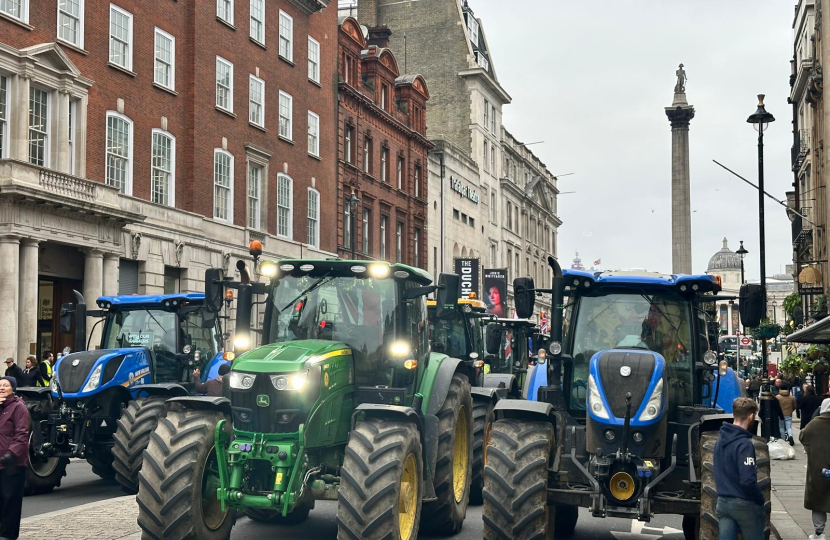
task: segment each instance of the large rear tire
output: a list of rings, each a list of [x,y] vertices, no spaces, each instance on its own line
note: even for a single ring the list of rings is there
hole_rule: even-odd
[[[484,477],[483,508],[484,536],[485,540],[552,540],[555,527],[555,507],[547,506],[548,465],[554,441],[554,432],[551,423],[513,419],[502,419],[493,423],[490,433]]]
[[[460,531],[464,521],[469,500],[473,461],[472,456],[473,433],[472,412],[473,408],[469,382],[464,375],[456,373],[453,377],[445,400],[441,408],[437,413],[438,421],[438,448],[434,482],[436,501],[425,503],[423,515],[429,518],[422,523],[422,531],[440,535],[452,535]]]
[[[117,425],[112,452],[113,456],[113,466],[116,481],[121,485],[123,491],[130,494],[138,493],[138,474],[143,462],[143,453],[149,443],[150,435],[156,428],[159,418],[162,413],[166,398],[152,397],[146,397],[130,401],[124,409]]]
[[[350,435],[341,472],[341,481],[338,497],[339,504],[337,512],[338,540],[414,540],[418,537],[423,495],[423,465],[421,441],[417,427],[411,423],[370,418],[356,424]]]
[[[138,474],[139,488],[137,499],[139,508],[138,523],[143,531],[142,540],[228,540],[235,520],[235,511],[228,508],[223,512],[217,499],[218,477],[214,439],[216,425],[225,417],[222,413],[215,411],[181,409],[168,411],[166,417],[159,418],[157,429],[150,435],[150,442],[144,454],[144,462]]]
[[[482,494],[484,481],[483,477],[485,448],[487,443],[486,440],[489,427],[495,419],[493,410],[494,406],[494,402],[489,399],[481,399],[479,400],[474,400],[473,411],[473,454],[472,477],[470,492],[470,504],[479,505],[483,503]]]
[[[701,494],[699,528],[699,540],[718,540],[719,536],[718,520],[716,510],[717,494],[714,471],[714,448],[719,436],[719,431],[707,431],[702,434],[700,439],[701,457]],[[768,540],[770,536],[771,488],[771,463],[769,457],[769,451],[766,440],[755,435],[752,440],[755,449],[757,474],[757,481],[763,492],[765,501],[765,517],[764,538]]]

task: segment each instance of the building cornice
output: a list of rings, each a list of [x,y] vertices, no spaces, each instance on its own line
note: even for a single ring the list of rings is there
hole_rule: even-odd
[[[494,78],[484,69],[479,67],[459,71],[458,75],[463,78],[480,78],[485,84],[489,88],[502,100],[503,104],[508,104],[512,102],[512,98]]]

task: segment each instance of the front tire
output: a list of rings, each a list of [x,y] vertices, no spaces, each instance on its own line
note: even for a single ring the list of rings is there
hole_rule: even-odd
[[[469,383],[466,377],[456,373],[453,377],[445,400],[441,408],[437,413],[438,421],[438,449],[434,480],[436,501],[424,504],[424,515],[430,518],[422,524],[424,532],[442,535],[452,535],[457,533],[462,527],[469,501],[472,472],[472,431],[472,400]]]
[[[117,428],[114,436],[113,457],[113,466],[116,481],[122,486],[122,490],[129,494],[136,494],[138,490],[138,473],[141,468],[143,460],[143,453],[149,443],[151,433],[155,430],[164,407],[165,398],[139,398],[128,403],[117,423]]]
[[[29,464],[26,471],[24,495],[33,495],[50,493],[61,484],[62,479],[66,474],[66,470],[70,459],[58,457],[42,458],[36,454],[34,444],[34,429],[41,429],[40,424],[41,420],[46,421],[41,412],[47,407],[46,402],[40,402],[40,405],[27,403],[30,411],[29,458]]]
[[[495,422],[491,427],[484,477],[483,508],[484,536],[485,540],[528,540],[552,539],[555,526],[555,508],[547,506],[548,465],[554,441],[553,427],[550,423],[512,419],[504,419]]]
[[[417,539],[422,508],[423,490],[423,462],[421,441],[417,427],[410,423],[370,418],[356,424],[350,435],[341,472],[341,482],[338,498],[337,522],[338,530],[337,538],[341,540],[412,540]]]
[[[714,448],[719,436],[719,431],[707,431],[702,434],[700,441],[701,463],[701,495],[699,525],[699,540],[719,540],[719,525],[716,511],[717,495],[714,471]],[[765,505],[765,516],[764,539],[770,539],[771,483],[770,477],[771,469],[771,462],[769,458],[769,450],[766,440],[757,436],[753,436],[752,440],[756,456],[757,480],[764,495]]]
[[[184,409],[169,411],[165,417],[159,418],[157,429],[150,435],[150,442],[144,454],[144,462],[138,474],[139,488],[137,499],[139,508],[138,523],[143,531],[142,540],[228,540],[235,520],[235,511],[228,508],[223,512],[216,497],[218,482],[214,436],[217,424],[226,417],[218,411],[192,410]]]
[[[473,453],[472,478],[470,492],[470,504],[479,505],[483,503],[482,494],[484,481],[483,477],[484,463],[484,452],[487,442],[486,440],[489,427],[495,419],[493,409],[495,404],[491,399],[483,400],[474,400],[473,411]]]

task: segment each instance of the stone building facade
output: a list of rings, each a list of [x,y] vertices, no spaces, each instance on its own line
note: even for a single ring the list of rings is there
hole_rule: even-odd
[[[340,23],[339,40],[339,156],[338,165],[339,179],[337,203],[339,239],[338,254],[349,258],[353,246],[356,257],[402,262],[417,267],[427,268],[427,152],[432,145],[426,138],[426,105],[429,95],[426,82],[422,76],[400,74],[396,57],[388,47],[389,30],[381,28],[365,29],[353,18],[347,17]],[[354,210],[348,202],[353,192],[360,201]]]
[[[247,258],[247,243],[254,238],[263,242],[266,257],[321,256],[336,251],[336,227],[320,211],[336,197],[337,13],[322,0],[179,2],[156,2],[151,9],[137,0],[68,2],[23,0],[0,5],[0,253],[0,282],[13,292],[0,300],[0,354],[22,361],[26,354],[73,344],[73,337],[58,332],[59,303],[73,300],[72,289],[81,290],[89,304],[100,294],[200,291],[205,267],[223,267],[232,272],[236,258]]]

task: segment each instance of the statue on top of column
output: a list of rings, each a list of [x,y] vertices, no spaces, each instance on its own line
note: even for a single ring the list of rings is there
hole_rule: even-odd
[[[685,93],[685,84],[687,79],[683,64],[681,62],[677,71],[676,70],[677,82],[674,91],[676,94],[681,93]]]

